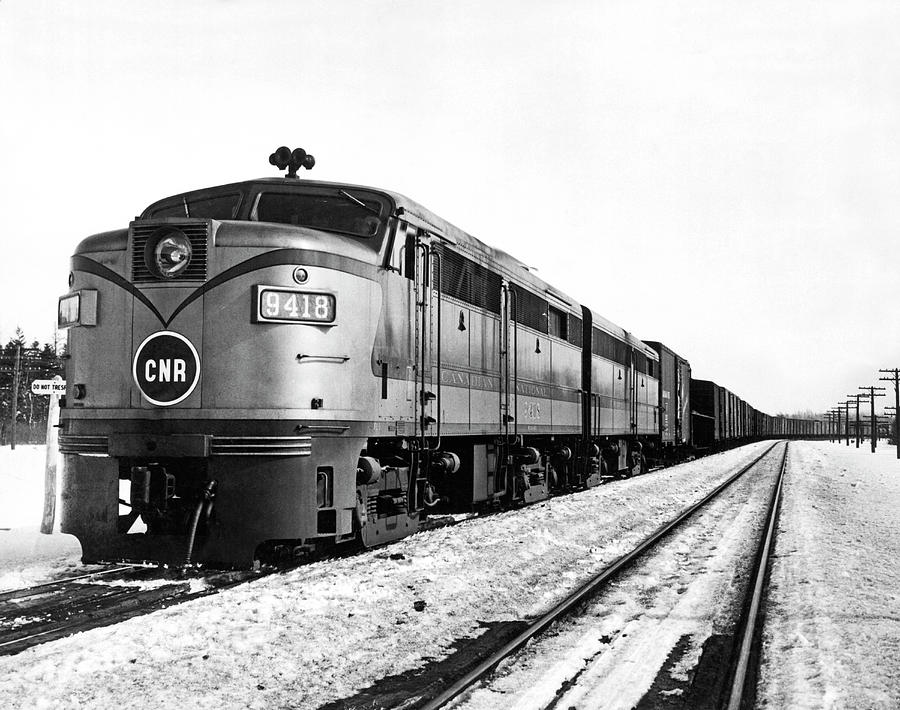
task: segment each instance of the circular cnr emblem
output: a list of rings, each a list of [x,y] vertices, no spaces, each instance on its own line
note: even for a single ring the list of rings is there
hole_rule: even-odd
[[[170,331],[159,331],[148,336],[137,349],[133,361],[133,378],[144,398],[151,403],[160,406],[169,406],[179,403],[189,396],[197,385],[200,375],[200,358],[194,346],[184,335]]]

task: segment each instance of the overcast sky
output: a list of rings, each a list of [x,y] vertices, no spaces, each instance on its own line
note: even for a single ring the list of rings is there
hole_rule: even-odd
[[[21,325],[29,339],[51,339],[57,297],[65,292],[69,255],[80,238],[124,226],[150,202],[180,191],[277,173],[266,160],[276,146],[304,147],[318,159],[310,177],[385,187],[406,194],[477,237],[537,268],[540,276],[642,338],[661,340],[691,361],[695,377],[715,380],[767,413],[826,409],[848,393],[875,381],[877,368],[900,366],[900,5],[895,2],[496,1],[488,2],[326,0],[322,2],[211,0],[168,2],[0,0],[0,199],[4,256],[0,261],[0,339],[4,341]]]

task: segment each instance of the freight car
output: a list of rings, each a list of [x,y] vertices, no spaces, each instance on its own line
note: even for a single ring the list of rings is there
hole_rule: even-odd
[[[288,174],[181,193],[153,203],[126,228],[82,240],[72,258],[68,292],[59,301],[59,326],[69,328],[66,405],[61,416],[60,448],[65,456],[61,528],[81,540],[84,561],[124,558],[246,566],[258,559],[301,558],[314,551],[348,544],[379,545],[412,533],[434,512],[520,505],[543,499],[553,492],[596,485],[605,476],[627,476],[645,472],[649,459],[699,443],[752,437],[752,411],[731,394],[694,394],[688,363],[658,342],[652,347],[544,281],[508,254],[485,244],[399,193],[356,185],[300,180],[296,171],[314,166],[311,155],[281,148],[269,160]],[[776,430],[774,420],[756,418],[756,436]],[[694,397],[714,413],[691,415]]]
[[[792,438],[823,438],[826,434],[824,421],[771,416],[760,412],[725,388],[711,381],[692,379],[690,383],[690,398],[693,436],[690,447],[697,451],[717,449],[767,437]]]

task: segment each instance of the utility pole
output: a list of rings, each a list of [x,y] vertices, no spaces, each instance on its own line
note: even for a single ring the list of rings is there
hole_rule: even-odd
[[[876,393],[876,390],[883,392],[885,388],[873,386],[865,387],[860,386],[858,389],[865,390],[869,390],[868,396],[871,400],[871,425],[872,429],[871,434],[871,452],[875,453],[876,449],[877,435],[877,427],[875,409],[875,398],[881,396],[885,396],[884,394]]]
[[[845,436],[846,444],[849,448],[850,442],[849,413],[849,409],[850,401],[848,400],[840,404],[844,405],[845,411],[844,413],[845,417]]]
[[[900,368],[895,368],[891,369],[880,369],[879,372],[884,373],[890,373],[892,377],[881,377],[879,381],[891,381],[894,383],[895,395],[894,417],[895,431],[895,445],[898,459],[900,459],[900,416],[897,415],[900,413]]]
[[[835,422],[835,426],[832,432],[832,441],[840,443],[841,433],[841,410],[838,406],[832,409],[834,417]]]
[[[860,430],[859,407],[859,402],[861,397],[865,397],[866,395],[859,393],[855,394],[850,394],[846,396],[851,397],[855,397],[856,401],[855,420],[855,443],[857,450],[860,445]]]

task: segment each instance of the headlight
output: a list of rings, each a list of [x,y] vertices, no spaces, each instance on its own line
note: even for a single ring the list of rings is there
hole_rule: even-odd
[[[186,268],[190,260],[192,252],[190,243],[185,235],[175,235],[164,238],[157,243],[155,250],[155,263],[162,276],[170,278],[175,276]]]
[[[156,232],[148,239],[145,250],[145,264],[155,276],[168,279],[176,277],[187,269],[192,255],[192,249],[190,241],[184,233],[174,228],[163,228]]]

